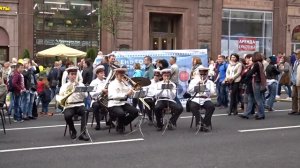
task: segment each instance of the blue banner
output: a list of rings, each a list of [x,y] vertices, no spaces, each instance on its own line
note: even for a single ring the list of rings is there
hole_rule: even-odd
[[[189,76],[191,72],[192,64],[192,59],[195,55],[201,59],[203,66],[208,67],[208,61],[207,50],[205,49],[194,49],[192,50],[159,50],[137,51],[115,51],[112,53],[116,56],[116,60],[122,65],[126,65],[128,69],[128,74],[131,78],[132,77],[134,69],[133,68],[134,63],[140,63],[141,66],[143,66],[143,61],[145,56],[151,56],[154,64],[157,59],[166,59],[168,62],[171,56],[176,56],[177,60],[177,64],[179,68],[179,79],[178,94],[179,98],[182,98],[183,94],[186,92],[188,85]],[[144,71],[144,66],[143,68]]]

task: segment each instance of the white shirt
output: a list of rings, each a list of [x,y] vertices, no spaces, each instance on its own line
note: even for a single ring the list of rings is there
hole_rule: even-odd
[[[154,98],[155,95],[157,90],[157,83],[160,81],[156,82],[153,78],[151,81],[151,84],[149,86],[142,88],[147,91],[146,98]]]
[[[169,82],[169,83],[168,82],[160,81],[161,82],[157,82],[157,87],[155,95],[157,97],[157,101],[164,100],[166,100],[174,102],[176,101],[174,100],[176,96],[176,87],[175,83],[174,83],[170,81]],[[173,89],[162,89],[162,86],[163,84],[170,84],[173,85]]]
[[[207,92],[200,92],[195,95],[195,98],[194,95],[195,94],[194,87],[196,86],[200,83],[199,82],[203,83],[203,80],[200,79],[200,77],[195,77],[197,78],[192,79],[190,83],[188,88],[188,92],[194,97],[192,100],[192,101],[201,105],[202,105],[207,101],[211,101],[210,95],[215,93],[215,89],[214,84],[211,80],[207,80],[205,84]],[[200,98],[200,96],[205,96],[208,98]]]
[[[75,92],[69,96],[66,101],[66,104],[64,108],[65,109],[80,106],[84,106],[84,98],[87,97],[87,93],[83,92]],[[58,97],[65,97],[69,92],[70,91],[74,90],[76,86],[86,86],[82,83],[78,83],[78,85],[74,86],[75,83],[67,82],[67,83],[62,85],[60,89]],[[75,103],[73,102],[78,102],[80,103],[72,104],[67,104],[70,103]]]
[[[124,83],[119,81],[120,80],[115,79],[109,84],[108,89],[108,107],[119,106],[120,106],[124,105],[127,101],[127,93],[130,89],[130,86],[126,86]]]
[[[98,95],[103,92],[101,91],[104,89],[105,85],[106,84],[105,79],[101,80],[98,78],[97,78],[95,79],[91,82],[90,86],[94,86],[94,88],[93,92],[90,92],[91,96],[93,100],[92,99],[91,106],[94,102],[96,98],[97,100]]]

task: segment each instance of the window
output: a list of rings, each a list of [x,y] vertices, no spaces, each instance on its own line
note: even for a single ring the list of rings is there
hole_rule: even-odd
[[[229,55],[232,53],[237,53],[241,55],[258,51],[263,53],[267,55],[272,55],[272,45],[273,23],[272,19],[273,15],[272,12],[256,11],[240,10],[228,9],[224,9],[222,19],[222,31],[221,46],[223,55]]]

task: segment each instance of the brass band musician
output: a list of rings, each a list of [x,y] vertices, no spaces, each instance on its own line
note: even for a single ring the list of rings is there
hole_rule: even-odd
[[[157,88],[157,84],[160,80],[161,77],[160,70],[156,69],[154,69],[154,77],[155,78],[151,79],[151,84],[145,88],[147,91],[146,97],[145,97],[144,101],[149,105],[150,109],[149,109],[145,107],[144,110],[144,111],[147,115],[149,119],[149,121],[153,122],[153,120],[152,116],[155,105],[155,95]]]
[[[215,90],[213,81],[209,80],[208,77],[208,70],[210,69],[205,67],[201,65],[198,67],[199,73],[199,75],[196,75],[191,81],[188,88],[188,92],[192,95],[192,99],[190,103],[190,107],[191,111],[195,117],[196,121],[197,128],[201,127],[200,128],[200,130],[206,132],[210,130],[208,129],[211,125],[211,118],[213,114],[215,109],[214,105],[211,100],[210,95],[215,93]],[[205,117],[204,117],[202,125],[200,125],[200,108],[206,109],[205,110]],[[199,86],[197,91],[195,90],[195,86]]]
[[[115,70],[114,68],[115,74],[115,79],[109,84],[108,89],[108,109],[110,113],[110,117],[114,118],[116,117],[118,123],[116,128],[117,132],[122,133],[125,131],[125,126],[131,123],[138,115],[138,111],[139,110],[127,103],[127,98],[133,94],[133,91],[130,86],[126,85],[124,79],[124,75],[127,70],[126,68],[116,68]]]
[[[106,93],[107,95],[107,89],[105,89],[105,83],[106,85],[105,78],[105,67],[102,65],[100,65],[96,67],[94,71],[96,75],[97,78],[92,81],[90,85],[90,86],[94,86],[94,92],[91,92],[92,100],[91,105],[92,103],[93,114],[94,112],[96,123],[95,130],[100,130],[100,117],[101,119],[100,114],[102,114],[102,116],[106,115],[107,113],[108,112],[104,111],[106,109],[101,108],[101,106],[97,99],[99,95],[99,94]]]
[[[172,117],[170,118],[170,122],[168,125],[168,129],[172,129],[176,128],[176,123],[179,117],[183,110],[183,107],[179,104],[177,104],[175,100],[176,94],[176,85],[172,82],[170,81],[171,71],[170,69],[162,69],[161,72],[163,80],[157,83],[157,87],[156,94],[157,99],[154,111],[155,111],[156,118],[157,122],[157,130],[161,132],[163,125],[163,109],[165,108],[169,108],[171,109]],[[169,88],[163,88],[164,85],[168,87],[173,86]]]
[[[61,88],[60,89],[59,96],[67,98],[66,99],[64,105],[64,116],[65,120],[69,127],[70,133],[71,138],[75,140],[77,132],[76,130],[73,122],[72,117],[76,114],[81,116],[81,135],[79,136],[79,140],[81,140],[88,141],[89,139],[85,132],[86,121],[85,108],[83,100],[87,96],[86,93],[80,92],[74,92],[76,86],[84,86],[84,84],[80,82],[76,82],[77,72],[78,74],[78,68],[73,66],[66,69],[68,73],[68,77],[69,81],[67,83],[63,84]]]

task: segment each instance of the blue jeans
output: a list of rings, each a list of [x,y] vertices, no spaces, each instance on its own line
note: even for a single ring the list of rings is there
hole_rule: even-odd
[[[217,84],[218,95],[217,102],[218,100],[218,105],[219,105],[223,106],[228,107],[228,102],[229,102],[228,98],[228,94],[227,85],[225,84],[223,84],[219,82],[219,84]]]
[[[34,93],[30,92],[31,91],[27,91],[22,94],[21,105],[24,116],[28,117],[32,117],[32,111],[34,99],[35,96]]]
[[[17,94],[14,94],[14,119],[18,121],[20,121],[22,118],[22,110],[20,105],[21,103],[21,95]]]
[[[14,93],[10,92],[10,103],[9,110],[8,114],[11,115],[12,113],[13,108],[14,110]]]
[[[48,111],[49,102],[42,102],[42,112],[47,113]]]
[[[286,93],[288,96],[289,97],[291,97],[292,91],[291,90],[291,86],[289,85],[282,85],[278,83],[278,91],[277,95],[279,95],[280,97],[281,93],[281,86],[284,86],[284,89]]]
[[[261,93],[260,88],[260,83],[255,83],[253,87],[253,93],[249,93],[248,96],[248,102],[246,111],[244,112],[244,116],[248,116],[250,115],[256,101],[258,108],[258,112],[257,116],[259,117],[263,117],[265,116],[264,109],[264,101],[263,97],[264,93]]]
[[[277,83],[278,82],[273,82],[272,84],[268,86],[269,94],[268,101],[267,99],[266,106],[269,108],[273,108],[273,105],[276,97]]]

